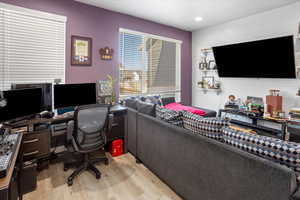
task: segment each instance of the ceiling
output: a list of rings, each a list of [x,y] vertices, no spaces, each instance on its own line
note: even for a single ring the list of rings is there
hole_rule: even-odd
[[[110,10],[134,16],[167,25],[190,31],[222,23],[251,15],[273,9],[296,2],[300,2],[300,0],[74,0],[76,1],[104,8]],[[195,18],[200,16],[204,20],[196,22]]]

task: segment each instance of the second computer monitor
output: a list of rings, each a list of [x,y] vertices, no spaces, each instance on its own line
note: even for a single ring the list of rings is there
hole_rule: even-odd
[[[42,101],[42,108],[43,110],[52,111],[52,83],[23,83],[21,84],[12,84],[11,90],[12,89],[20,89],[37,88],[41,88],[42,90],[42,97],[41,95]]]
[[[35,88],[31,89],[21,89],[4,91],[3,96],[7,103],[4,107],[0,107],[0,122],[3,122],[13,120],[18,120],[18,118],[22,118],[28,116],[34,115],[43,111],[42,106],[42,98],[41,100],[42,93],[42,89],[40,88]]]
[[[54,85],[54,109],[71,107],[83,105],[94,104],[97,102],[96,95],[96,84],[94,83],[84,83],[80,84],[62,84]]]

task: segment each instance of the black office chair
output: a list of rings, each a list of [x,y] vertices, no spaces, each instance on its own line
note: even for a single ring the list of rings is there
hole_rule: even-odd
[[[89,153],[97,151],[104,148],[106,141],[106,131],[110,131],[108,130],[111,129],[112,119],[112,115],[108,113],[110,113],[110,105],[104,105],[97,104],[91,105],[81,106],[77,108],[74,113],[74,122],[68,123],[68,131],[71,130],[72,134],[71,140],[74,151],[83,154],[83,162],[68,178],[67,182],[69,186],[71,186],[75,177],[79,175],[83,170],[89,170],[95,173],[97,179],[101,179],[101,174],[99,170],[94,166],[94,161],[89,159]],[[108,160],[106,157],[101,160],[108,164]],[[99,162],[99,158],[97,161]]]

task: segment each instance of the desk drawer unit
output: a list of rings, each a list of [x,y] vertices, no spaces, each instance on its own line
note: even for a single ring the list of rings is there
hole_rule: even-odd
[[[24,160],[36,158],[40,158],[49,155],[50,151],[50,131],[46,130],[45,131],[31,132],[24,135],[22,142],[22,152]]]

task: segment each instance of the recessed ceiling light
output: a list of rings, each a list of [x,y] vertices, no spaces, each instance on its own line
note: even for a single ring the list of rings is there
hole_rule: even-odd
[[[202,21],[204,19],[201,17],[195,17],[195,21],[198,22]]]

